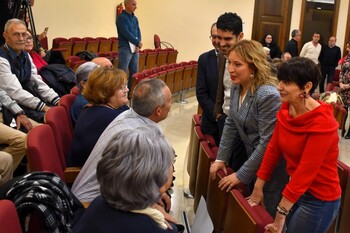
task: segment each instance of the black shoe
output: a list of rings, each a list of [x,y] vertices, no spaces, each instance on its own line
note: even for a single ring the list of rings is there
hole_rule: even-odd
[[[176,224],[176,226],[178,230],[179,233],[183,233],[185,228],[184,227],[184,226],[180,224]]]
[[[350,135],[347,135],[343,138],[347,139],[350,139]]]

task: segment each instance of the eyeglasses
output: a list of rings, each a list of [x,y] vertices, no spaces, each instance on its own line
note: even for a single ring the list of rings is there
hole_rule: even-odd
[[[208,37],[213,40],[217,39],[218,36],[216,35],[212,35]]]
[[[27,36],[26,41],[32,41],[34,39],[32,37],[28,37]]]
[[[128,88],[126,84],[123,84],[119,89],[119,90],[124,91],[128,90]]]

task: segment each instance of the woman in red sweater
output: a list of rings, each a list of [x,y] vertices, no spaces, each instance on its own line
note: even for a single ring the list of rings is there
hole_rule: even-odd
[[[277,115],[277,122],[271,139],[269,143],[257,174],[258,177],[252,194],[248,201],[252,205],[261,204],[263,199],[263,186],[270,178],[272,172],[280,157],[284,156],[287,162],[287,171],[290,176],[290,180],[283,191],[281,200],[277,208],[274,222],[266,226],[267,232],[310,233],[325,233],[335,218],[339,210],[341,191],[337,170],[338,148],[338,124],[333,116],[333,106],[322,102],[314,100],[310,96],[316,88],[321,76],[320,72],[315,63],[306,58],[293,58],[281,65],[278,71],[279,82],[278,87],[282,104],[281,108]]]
[[[25,45],[25,49],[30,55],[33,61],[33,62],[37,69],[39,71],[42,67],[47,65],[48,63],[44,60],[40,54],[39,54],[34,50],[33,49],[33,39],[34,39],[30,31],[27,31],[27,33],[28,37],[27,37]],[[41,47],[40,49],[42,49]]]

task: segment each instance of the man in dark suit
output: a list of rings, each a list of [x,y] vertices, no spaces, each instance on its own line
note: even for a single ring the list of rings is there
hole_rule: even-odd
[[[324,84],[325,80],[327,80],[327,84],[332,83],[334,75],[335,69],[336,68],[341,57],[341,51],[339,47],[335,45],[336,41],[336,38],[332,35],[329,39],[328,44],[322,46],[322,49],[320,55],[318,59],[319,59],[321,66],[322,79],[321,80],[319,84],[319,89],[320,93],[324,93]]]
[[[298,43],[300,40],[302,35],[300,30],[298,29],[294,29],[291,34],[292,39],[288,41],[285,50],[285,52],[289,52],[292,56],[292,57],[296,57],[299,56]]]
[[[198,69],[196,89],[196,93],[197,99],[203,111],[202,116],[201,129],[203,133],[212,135],[215,139],[217,146],[220,140],[218,126],[215,118],[214,117],[214,106],[217,92],[218,78],[218,65],[217,54],[219,50],[219,45],[217,42],[217,32],[216,23],[211,25],[210,38],[214,49],[201,54],[198,60]]]
[[[225,121],[226,118],[229,112],[231,83],[231,79],[227,67],[228,63],[225,57],[227,54],[228,49],[239,41],[242,40],[244,35],[242,31],[242,19],[235,13],[228,12],[223,14],[218,18],[217,23],[218,42],[220,47],[220,52],[218,55],[218,66],[219,70],[217,94],[214,109],[214,115],[218,123],[220,138],[222,133]]]

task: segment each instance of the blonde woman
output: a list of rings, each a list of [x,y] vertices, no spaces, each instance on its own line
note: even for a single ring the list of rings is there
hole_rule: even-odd
[[[276,120],[276,114],[280,107],[279,94],[277,90],[277,78],[271,75],[271,66],[267,60],[263,47],[259,42],[250,40],[242,40],[228,50],[228,68],[232,82],[230,101],[230,112],[226,120],[219,148],[217,159],[210,167],[211,178],[215,178],[216,172],[220,169],[225,169],[226,164],[234,169],[234,173],[222,179],[219,183],[219,188],[229,191],[236,184],[243,183],[249,186],[254,183],[264,152],[273,132]],[[269,213],[274,217],[276,207],[281,196],[281,191],[288,179],[283,160],[276,169],[273,178],[270,183],[265,189],[265,206]]]

